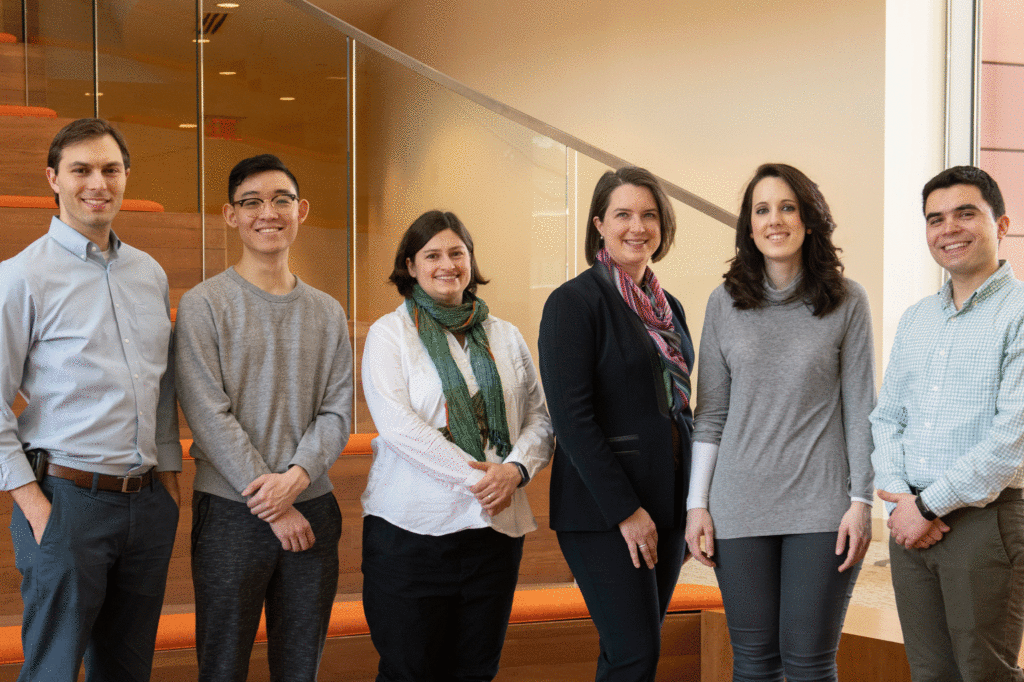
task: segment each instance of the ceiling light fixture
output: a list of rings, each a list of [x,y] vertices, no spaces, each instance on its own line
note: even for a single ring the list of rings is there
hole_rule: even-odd
[[[205,44],[210,42],[210,40],[208,39],[202,38],[204,39],[193,39],[192,42],[196,44],[196,42]]]
[[[228,76],[232,75],[236,75],[236,71],[222,71],[218,74],[221,75]]]
[[[88,97],[92,97],[93,95],[93,93],[89,92],[84,93],[84,95]],[[104,93],[100,92],[95,95],[97,96],[103,96]]]
[[[326,79],[329,80],[339,80],[343,81],[348,79],[344,76],[327,76]]]
[[[184,129],[193,129],[197,128],[197,124],[193,123],[182,123],[177,127]]]
[[[283,97],[278,98],[282,101],[294,101],[296,97],[292,97],[286,96],[284,97]]]
[[[228,9],[238,8],[240,4],[229,2],[223,2],[221,3],[217,3],[217,7]]]

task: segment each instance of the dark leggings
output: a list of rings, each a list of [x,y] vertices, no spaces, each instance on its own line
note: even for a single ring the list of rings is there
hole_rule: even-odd
[[[722,592],[733,652],[733,682],[757,681],[788,682],[833,682],[837,681],[836,656],[846,611],[860,564],[842,573],[837,571],[846,555],[835,555],[836,532],[715,540],[716,577]]]

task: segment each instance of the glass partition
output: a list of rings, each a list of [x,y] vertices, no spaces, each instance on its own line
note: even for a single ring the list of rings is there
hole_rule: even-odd
[[[417,215],[434,208],[455,211],[473,234],[478,262],[489,283],[479,291],[496,315],[517,325],[534,351],[543,303],[554,288],[587,267],[582,250],[591,193],[600,174],[623,161],[469,90],[300,0],[246,0],[237,2],[132,0],[27,0],[16,9],[28,17],[28,70],[39,77],[14,95],[57,111],[59,117],[37,124],[41,149],[61,124],[96,112],[118,124],[128,139],[133,161],[127,196],[158,211],[125,210],[114,226],[126,240],[152,253],[170,275],[173,306],[184,291],[238,261],[241,243],[221,219],[229,170],[242,158],[265,152],[276,154],[293,170],[312,209],[291,252],[291,267],[305,281],[339,299],[349,315],[357,366],[356,431],[374,430],[358,392],[358,362],[368,325],[401,303],[387,280],[400,236]],[[679,223],[675,249],[655,269],[666,288],[684,302],[696,338],[704,302],[688,298],[687,291],[706,292],[720,277],[734,240],[727,213],[671,185]],[[15,191],[39,195],[50,193],[40,172]],[[2,2],[4,29],[22,25],[10,3]]]
[[[27,21],[29,40],[28,58],[30,74],[42,76],[42,83],[36,81],[29,91],[29,105],[54,109],[63,117],[71,119],[94,115],[95,100],[94,79],[93,0],[35,0],[27,3]]]
[[[449,210],[458,215],[473,236],[477,263],[489,282],[478,291],[494,314],[515,324],[534,349],[542,306],[550,290],[565,279],[567,252],[565,237],[567,220],[566,147],[449,91],[372,50],[356,46],[357,104],[357,124],[357,173],[358,185],[356,245],[356,350],[358,358],[367,329],[378,317],[395,309],[402,299],[388,282],[400,237],[417,216],[431,209]],[[361,400],[357,412],[357,431],[373,430]]]
[[[207,230],[225,230],[220,210],[227,200],[228,173],[239,160],[261,153],[278,155],[296,176],[302,197],[310,201],[310,212],[291,251],[291,268],[303,281],[334,296],[349,310],[349,227],[350,186],[349,178],[348,52],[346,39],[278,0],[249,0],[237,8],[225,8],[208,1],[203,6],[204,37],[202,70],[204,99],[205,154],[203,158],[206,224]],[[226,251],[221,260],[209,259],[207,277],[238,261],[241,246],[237,234],[226,231]]]

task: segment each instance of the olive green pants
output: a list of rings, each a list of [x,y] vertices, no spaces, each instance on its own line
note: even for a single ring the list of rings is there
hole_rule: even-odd
[[[1017,664],[1024,628],[1024,502],[1019,499],[995,502],[984,508],[960,508],[943,518],[951,530],[935,546],[922,550],[907,550],[890,539],[890,551],[893,585],[913,682],[1022,682],[1024,675]]]

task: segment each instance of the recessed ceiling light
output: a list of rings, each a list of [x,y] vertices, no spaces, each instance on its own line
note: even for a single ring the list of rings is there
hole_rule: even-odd
[[[218,74],[221,75],[228,76],[232,75],[236,75],[236,71],[222,71]]]
[[[233,8],[238,8],[240,4],[229,2],[224,2],[220,3],[217,3],[217,7],[228,9]]]
[[[208,39],[202,38],[204,39],[193,39],[192,42],[196,43],[196,42],[205,44],[210,42],[210,40]]]
[[[193,123],[182,123],[177,127],[184,129],[193,129],[197,128],[197,124]]]
[[[88,97],[92,97],[93,95],[93,93],[89,92],[84,93],[84,95]],[[104,93],[100,92],[95,95],[97,96],[103,96]]]
[[[295,99],[295,97],[280,97],[279,99],[282,101],[294,101]]]

